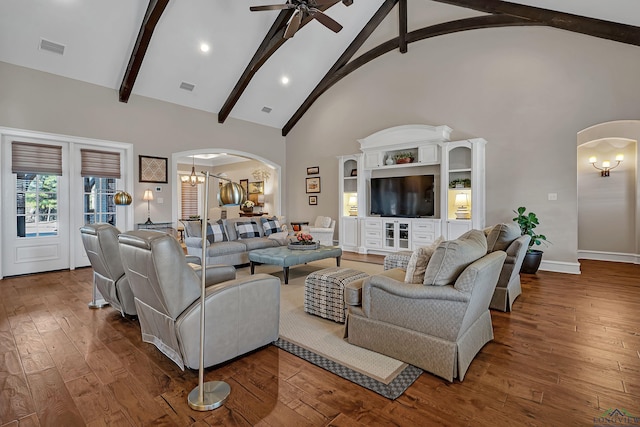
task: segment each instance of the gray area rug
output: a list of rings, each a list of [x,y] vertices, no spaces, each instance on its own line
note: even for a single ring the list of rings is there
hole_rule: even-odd
[[[280,329],[280,339],[274,344],[282,349],[350,381],[360,385],[390,399],[398,398],[421,374],[423,370],[397,360],[363,348],[349,344],[344,338],[344,325],[336,322],[318,317],[304,312],[304,280],[309,273],[325,268],[335,267],[335,259],[318,261],[305,265],[290,268],[289,284],[281,286]],[[363,271],[371,275],[382,271],[383,266],[352,261],[343,261],[340,266]],[[263,265],[257,267],[256,272],[272,274],[282,278],[281,269],[273,266]]]

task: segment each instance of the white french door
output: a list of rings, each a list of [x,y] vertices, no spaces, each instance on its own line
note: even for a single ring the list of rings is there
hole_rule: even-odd
[[[114,225],[123,231],[133,227],[133,206],[114,206],[113,196],[118,190],[133,191],[133,144],[97,140],[11,129],[0,128],[0,161],[2,168],[0,175],[0,206],[2,225],[0,229],[0,278],[10,276],[86,266],[90,264],[82,243],[79,230],[84,224],[102,222]],[[30,147],[35,144],[61,148],[62,170],[57,173],[39,173],[35,171],[28,173],[14,172],[12,144],[15,140]],[[119,154],[121,178],[94,177],[82,170],[83,162],[81,153],[84,149]]]
[[[9,276],[69,268],[69,236],[70,232],[69,211],[69,180],[67,174],[60,176],[44,173],[13,173],[11,164],[12,154],[11,140],[3,137],[2,146],[2,221],[3,225],[2,236],[2,276]],[[22,138],[21,142],[30,142],[62,147],[62,164],[68,163],[69,155],[68,145],[53,141],[29,141]]]

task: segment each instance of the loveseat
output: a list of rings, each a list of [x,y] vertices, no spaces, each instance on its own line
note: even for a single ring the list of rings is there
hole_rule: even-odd
[[[218,264],[239,266],[249,263],[248,254],[251,250],[287,245],[289,240],[287,232],[275,217],[270,218],[262,217],[241,217],[221,220],[208,224],[207,231],[206,261],[208,265]],[[184,241],[188,254],[201,257],[202,253],[201,220],[182,220],[185,235]]]
[[[372,350],[411,364],[451,381],[455,378],[462,380],[474,357],[486,343],[494,339],[489,306],[506,254],[502,251],[487,252],[487,242],[484,233],[479,230],[472,230],[455,240],[440,242],[419,252],[409,263],[407,270],[395,268],[365,279],[361,285],[350,284],[345,287],[344,300],[348,307],[348,313],[345,333],[349,343]]]

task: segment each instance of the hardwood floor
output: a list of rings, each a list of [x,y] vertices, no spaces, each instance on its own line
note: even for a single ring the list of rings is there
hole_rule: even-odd
[[[197,371],[182,371],[149,344],[141,343],[138,321],[124,318],[111,308],[90,311],[91,268],[4,279],[0,283],[0,425],[22,426],[129,425],[240,425],[291,426],[452,425],[486,426],[509,425],[591,425],[608,410],[618,408],[640,417],[640,265],[582,261],[582,276],[545,272],[523,276],[523,294],[517,300],[512,313],[491,312],[496,336],[475,358],[463,382],[450,383],[425,372],[397,401],[389,400],[308,363],[271,345],[215,369],[206,370],[206,380],[222,379],[231,385],[232,393],[224,406],[211,412],[194,412],[187,406],[187,395],[197,383]]]

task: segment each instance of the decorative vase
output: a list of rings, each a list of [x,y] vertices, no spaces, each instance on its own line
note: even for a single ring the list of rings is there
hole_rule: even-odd
[[[251,207],[242,207],[241,210],[245,213],[251,213],[253,212],[253,208]]]
[[[386,160],[386,165],[393,165],[394,163],[394,161],[392,157],[388,157]]]
[[[520,271],[520,273],[529,274],[535,274],[539,268],[542,258],[543,251],[537,250],[529,250],[525,255]]]

